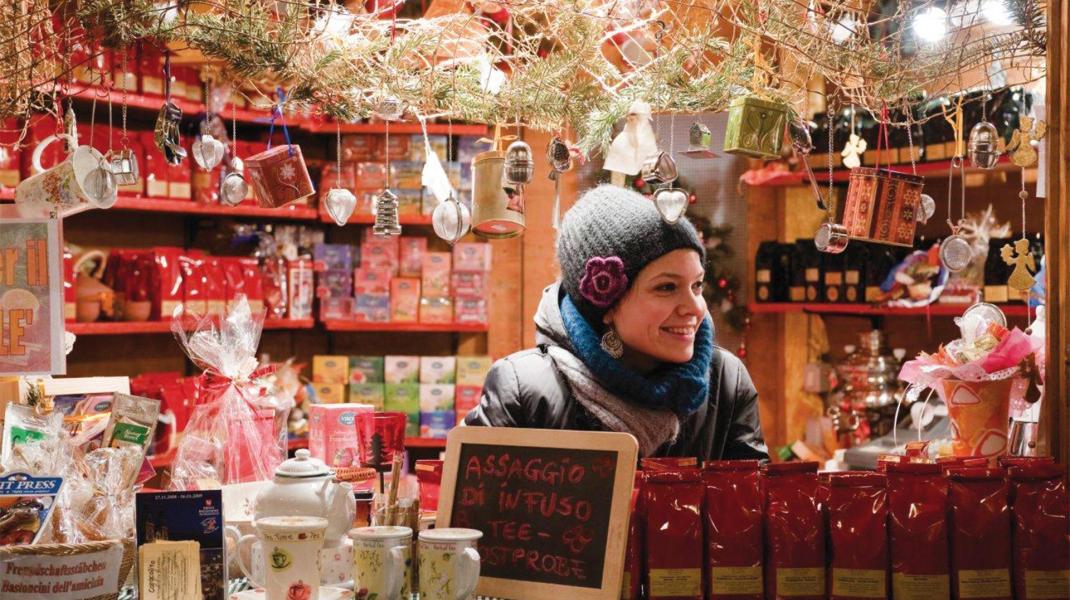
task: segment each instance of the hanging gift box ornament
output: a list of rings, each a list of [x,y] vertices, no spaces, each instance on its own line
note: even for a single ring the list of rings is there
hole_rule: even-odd
[[[469,209],[451,194],[448,198],[437,206],[432,215],[432,225],[436,234],[451,245],[455,244],[468,233],[471,222],[471,217]]]
[[[663,188],[656,192],[654,198],[655,205],[663,221],[671,225],[676,224],[685,213],[689,204],[689,194],[683,189]]]
[[[981,121],[972,128],[968,140],[968,154],[972,167],[986,169],[995,169],[1001,155],[999,148],[1000,137],[994,125],[986,121]]]
[[[688,157],[697,159],[708,158],[714,158],[717,156],[712,150],[712,134],[708,127],[700,122],[696,121],[689,127],[689,142],[688,149],[682,153]]]
[[[374,198],[374,205],[375,221],[373,227],[373,234],[377,236],[399,236],[402,232],[399,219],[399,201],[396,195],[387,188]]]
[[[506,151],[505,160],[505,178],[507,183],[514,186],[526,185],[532,181],[534,173],[534,161],[531,147],[525,141],[517,140],[510,144]]]
[[[843,225],[852,239],[902,246],[912,246],[917,222],[917,214],[924,177],[882,169],[866,168],[856,168],[851,171],[843,216]]]
[[[765,100],[752,96],[745,96],[733,100],[729,107],[729,113],[723,148],[725,152],[756,158],[776,158],[780,156],[782,141],[787,115],[787,106],[781,103]]]
[[[816,248],[821,252],[832,254],[840,254],[847,248],[850,237],[846,228],[842,225],[831,222],[826,222],[821,225],[815,234],[814,239]]]
[[[670,183],[674,181],[678,178],[678,170],[675,161],[668,152],[659,152],[648,157],[644,163],[640,173],[640,178],[644,181],[650,183]]]
[[[213,169],[220,164],[224,156],[226,148],[222,142],[216,139],[207,132],[203,132],[192,144],[192,151],[195,162],[203,169],[209,171]]]
[[[920,195],[918,209],[916,216],[918,223],[924,224],[928,222],[936,212],[936,201],[929,195],[924,193]]]
[[[523,192],[519,190],[508,191],[503,187],[505,154],[498,150],[491,150],[479,154],[473,159],[472,176],[472,231],[485,238],[496,239],[513,237],[521,234],[525,228]]]
[[[237,206],[247,197],[249,190],[247,182],[244,176],[244,165],[242,160],[235,156],[231,161],[231,169],[224,178],[222,182],[222,191],[221,196],[224,203],[229,206]]]
[[[300,147],[291,143],[271,148],[245,159],[245,168],[257,197],[260,206],[264,208],[277,208],[293,202],[308,200],[315,192]]]
[[[352,215],[356,207],[357,200],[354,194],[350,190],[343,188],[332,188],[327,193],[324,200],[325,207],[329,215],[339,227],[344,226]]]

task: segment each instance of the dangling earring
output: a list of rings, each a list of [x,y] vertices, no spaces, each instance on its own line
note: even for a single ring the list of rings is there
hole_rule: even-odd
[[[601,348],[610,356],[615,359],[621,359],[624,349],[622,341],[614,329],[610,325],[602,337],[600,343]]]

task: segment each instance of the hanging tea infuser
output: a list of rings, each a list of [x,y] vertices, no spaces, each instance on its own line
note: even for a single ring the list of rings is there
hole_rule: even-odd
[[[971,262],[973,253],[969,241],[959,233],[963,221],[965,217],[965,185],[964,158],[962,154],[962,98],[960,97],[953,116],[949,117],[944,109],[944,119],[952,126],[955,136],[956,152],[950,162],[948,181],[948,217],[947,222],[952,233],[942,241],[939,248],[939,256],[941,264],[950,272],[954,273],[965,269]],[[960,188],[961,202],[960,219],[957,224],[952,221],[952,194],[954,178],[954,171],[957,167],[960,172]]]
[[[182,110],[173,102],[171,94],[171,82],[170,53],[165,51],[165,61],[163,69],[164,76],[165,100],[158,115],[154,132],[154,140],[157,147],[164,155],[167,162],[172,165],[178,165],[186,158],[187,154],[180,141],[179,125],[182,117]]]
[[[117,187],[115,177],[112,172],[110,163],[104,155],[99,155],[99,160],[96,167],[92,169],[86,174],[82,183],[83,190],[96,208],[107,209],[114,205],[117,200]],[[93,137],[96,129],[95,122],[98,91],[94,96],[91,110],[89,147],[93,148]],[[110,91],[106,91],[109,98],[109,116],[110,114]],[[103,71],[101,77],[103,81]]]
[[[330,189],[325,196],[324,205],[329,215],[339,227],[344,226],[352,215],[356,207],[356,196],[342,184],[343,176],[341,159],[342,153],[340,123],[336,122],[336,173],[335,186]]]
[[[467,206],[460,202],[450,185],[447,197],[440,202],[435,208],[432,215],[432,226],[435,233],[452,246],[467,234],[471,225],[471,213]],[[452,150],[452,119],[448,122],[447,141],[447,160],[449,160]]]
[[[689,196],[683,189],[673,189],[673,183],[678,177],[675,162],[671,156],[674,144],[674,129],[675,113],[670,113],[670,138],[668,152],[662,152],[656,155],[653,166],[650,170],[651,176],[657,177],[662,183],[668,183],[667,187],[657,190],[654,195],[654,203],[663,221],[671,225],[677,223],[686,212],[689,202]],[[647,180],[647,169],[644,165],[644,180]]]
[[[194,160],[202,169],[210,171],[220,164],[225,154],[226,148],[222,141],[216,139],[209,132],[209,124],[212,118],[211,107],[211,97],[207,76],[204,81],[204,90],[206,102],[206,111],[205,118],[200,125],[200,135],[192,144],[191,148]]]
[[[232,146],[230,169],[221,184],[221,197],[224,203],[229,206],[237,206],[248,196],[249,188],[244,175],[244,162],[238,157],[237,148],[236,121],[236,111],[232,110],[232,134],[231,138]]]
[[[923,224],[927,223],[935,214],[936,210],[936,203],[934,198],[926,193],[921,193],[919,199],[915,217],[917,222]],[[907,122],[906,127],[908,143],[908,149],[912,173],[917,176],[917,171],[915,149],[913,142],[912,130],[913,124],[909,106],[904,99],[904,114]]]
[[[972,167],[984,169],[994,169],[999,161],[1001,154],[999,143],[1001,139],[995,126],[987,120],[987,101],[990,96],[986,94],[982,101],[982,120],[975,125],[971,130],[968,143],[968,155]]]
[[[128,94],[127,85],[122,85],[121,110],[121,128],[120,141],[121,149],[117,151],[110,149],[107,157],[110,163],[111,170],[118,186],[125,186],[137,184],[140,178],[138,161],[136,155],[130,150],[127,127]],[[127,55],[125,50],[122,54],[121,69],[125,79],[127,67]],[[109,95],[109,137],[111,129],[111,108]]]
[[[552,223],[554,230],[558,229],[560,222],[560,182],[562,174],[572,168],[572,159],[570,150],[564,140],[557,136],[553,136],[547,148],[547,158],[551,167],[549,178],[554,181],[555,189]]]
[[[832,254],[839,254],[845,251],[849,242],[848,230],[842,225],[835,222],[834,216],[833,189],[833,125],[831,115],[836,114],[830,107],[829,111],[828,136],[828,187],[827,198],[823,200],[819,191],[813,174],[807,166],[818,209],[826,212],[826,220],[819,227],[814,236],[815,247],[821,252]]]
[[[375,217],[373,228],[373,234],[377,236],[399,236],[402,232],[399,217],[399,198],[390,191],[391,181],[390,138],[390,123],[388,119],[385,123],[386,173],[386,186],[379,194],[374,197],[373,206]]]

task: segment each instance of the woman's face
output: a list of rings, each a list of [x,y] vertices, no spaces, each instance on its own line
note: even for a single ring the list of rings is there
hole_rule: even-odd
[[[649,370],[663,362],[684,363],[692,358],[696,333],[707,312],[707,306],[703,294],[704,269],[698,253],[690,249],[678,249],[662,256],[647,265],[639,274],[624,296],[604,317],[604,323],[613,326],[625,347],[624,363],[641,370]]]

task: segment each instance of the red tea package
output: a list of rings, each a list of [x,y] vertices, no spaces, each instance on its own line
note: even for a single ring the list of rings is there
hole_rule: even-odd
[[[206,280],[205,265],[206,259],[202,253],[191,250],[189,253],[180,257],[180,262],[183,279],[184,311],[195,315],[202,316],[207,314]]]
[[[1020,600],[1047,599],[1070,599],[1070,498],[1062,467],[1049,460],[1034,460],[1009,469],[1010,493],[1012,500],[1013,534],[1013,573],[1015,597]]]
[[[962,467],[949,470],[947,476],[949,480],[949,514],[951,585],[954,598],[1010,599],[1012,595],[1010,573],[1011,551],[1011,525],[1008,501],[1008,487],[1002,470],[979,467]]]
[[[697,469],[699,465],[697,457],[658,457],[656,458],[642,458],[640,462],[640,468],[644,471],[652,472],[673,471],[684,469]]]
[[[223,316],[227,308],[226,274],[225,259],[216,257],[205,257],[204,262],[205,286],[205,297],[207,314],[212,315]]]
[[[888,526],[889,549],[892,577],[892,597],[903,600],[924,600],[930,598],[948,598],[950,593],[947,511],[947,485],[939,464],[892,464],[887,466],[887,484],[889,513]]]
[[[184,254],[181,248],[169,247],[157,247],[152,250],[155,262],[155,268],[151,279],[152,285],[150,294],[153,304],[151,320],[170,320],[176,307],[180,306],[184,303],[183,286],[183,273],[179,258]]]
[[[764,533],[766,552],[765,570],[765,595],[770,600],[785,598],[823,600],[825,593],[825,537],[824,524],[817,498],[817,462],[793,462],[764,465],[762,472],[765,490],[764,513]]]
[[[736,461],[709,461],[704,464],[702,474],[705,490],[706,571],[709,579],[709,598],[714,599],[761,599],[763,595],[762,565],[763,561],[762,500],[759,471],[760,465],[758,460],[740,460]]]
[[[885,474],[870,472],[845,472],[829,474],[827,485],[827,498],[825,502],[828,532],[829,577],[830,600],[849,600],[888,597],[888,545],[887,526],[888,506]]]
[[[997,458],[997,463],[999,467],[1006,469],[1013,467],[1027,466],[1042,463],[1054,463],[1054,457],[1050,456],[1001,456]]]
[[[639,600],[643,569],[644,547],[643,543],[644,525],[642,497],[645,474],[637,469],[635,473],[633,489],[631,497],[628,536],[622,577],[621,600]]]
[[[647,473],[643,496],[645,518],[646,590],[648,600],[683,599],[701,599],[703,595],[703,525],[701,516],[704,497],[704,490],[698,470],[684,470]]]
[[[877,459],[876,471],[880,473],[886,472],[888,464],[897,464],[907,462],[904,457],[896,455],[880,455]]]

